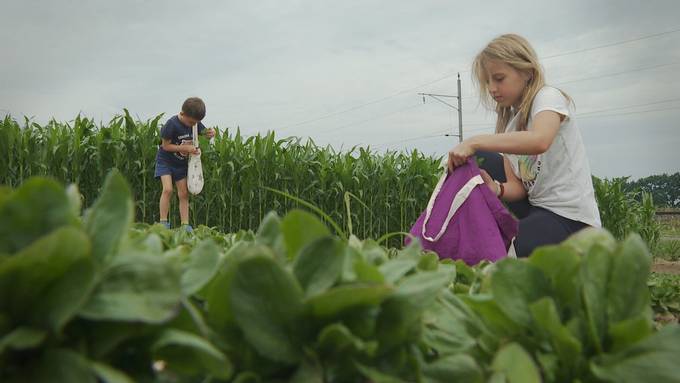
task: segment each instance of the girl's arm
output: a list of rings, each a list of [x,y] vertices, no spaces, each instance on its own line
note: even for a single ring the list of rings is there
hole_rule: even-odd
[[[503,183],[504,189],[504,193],[501,199],[508,202],[513,202],[525,199],[527,197],[527,193],[522,182],[515,174],[508,159],[503,155],[504,164],[504,168],[507,182]]]
[[[503,155],[504,165],[504,171],[506,175],[506,182],[502,183],[503,187],[503,195],[499,196],[500,192],[500,188],[492,178],[485,170],[481,169],[480,170],[481,175],[485,183],[494,194],[498,196],[503,200],[509,202],[513,202],[527,198],[527,193],[520,179],[516,177],[511,167],[509,160]]]
[[[512,154],[524,154],[528,155],[537,154],[542,154],[548,150],[559,130],[560,124],[565,116],[553,111],[546,110],[538,113],[534,118],[532,122],[532,129],[527,131],[474,136],[462,142],[449,152],[449,168],[452,169],[465,163],[468,157],[472,156],[477,151],[488,151]]]

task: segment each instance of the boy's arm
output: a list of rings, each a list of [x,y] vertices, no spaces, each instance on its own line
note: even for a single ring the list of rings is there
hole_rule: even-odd
[[[170,140],[168,139],[162,139],[162,144],[161,146],[164,151],[169,152],[194,153],[193,152],[195,151],[195,147],[191,144],[179,145],[172,144]]]

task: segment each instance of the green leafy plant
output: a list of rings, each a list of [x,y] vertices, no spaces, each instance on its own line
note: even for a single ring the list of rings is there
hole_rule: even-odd
[[[156,226],[133,224],[132,192],[120,172],[112,171],[94,203],[81,215],[78,194],[49,179],[34,178],[15,189],[0,188],[0,211],[6,219],[0,227],[5,246],[0,253],[0,380],[11,382],[83,381],[140,382],[166,381],[301,382],[488,382],[599,382],[678,381],[677,356],[680,349],[680,327],[671,324],[655,330],[648,284],[650,257],[644,242],[635,234],[618,243],[607,231],[587,229],[560,245],[540,248],[527,260],[510,259],[469,268],[460,262],[440,261],[435,253],[423,252],[417,242],[402,249],[381,247],[375,240],[332,235],[324,221],[306,210],[293,210],[281,218],[275,211],[265,216],[258,230],[224,234],[203,225],[193,235]]]
[[[593,184],[603,227],[610,231],[618,239],[622,239],[634,232],[640,234],[643,239],[652,250],[656,247],[660,238],[660,226],[655,217],[656,209],[651,193],[626,190],[628,177],[616,178],[610,180],[593,177]]]

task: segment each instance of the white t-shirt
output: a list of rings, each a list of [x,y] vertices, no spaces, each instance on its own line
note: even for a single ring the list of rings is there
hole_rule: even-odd
[[[559,90],[545,85],[537,94],[533,101],[527,130],[531,130],[533,117],[542,111],[551,110],[565,116],[551,145],[545,153],[538,155],[522,155],[504,154],[511,164],[515,175],[520,178],[528,194],[529,201],[532,205],[544,208],[566,218],[582,222],[595,227],[601,227],[599,212],[594,193],[590,168],[582,138],[574,117],[574,113],[569,102]],[[507,125],[506,132],[516,131],[516,115]]]

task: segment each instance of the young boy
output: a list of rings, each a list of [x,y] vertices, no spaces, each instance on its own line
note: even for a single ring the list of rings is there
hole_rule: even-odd
[[[156,158],[155,178],[160,178],[162,185],[162,191],[160,199],[160,223],[170,228],[168,218],[169,206],[173,191],[173,181],[177,187],[179,203],[181,223],[189,233],[194,229],[189,224],[189,195],[187,183],[188,159],[190,154],[198,154],[200,150],[193,145],[192,126],[198,123],[198,134],[204,133],[209,139],[215,135],[214,129],[207,129],[200,121],[204,118],[206,111],[205,104],[200,98],[192,97],[184,102],[180,113],[170,118],[165,124],[161,130],[162,143],[159,148]]]

